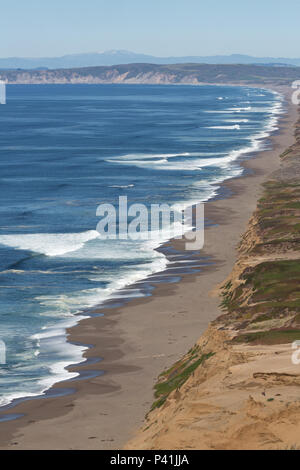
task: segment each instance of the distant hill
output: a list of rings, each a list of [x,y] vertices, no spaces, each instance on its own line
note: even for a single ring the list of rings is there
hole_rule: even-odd
[[[21,58],[17,57],[5,58],[0,58],[0,69],[26,69],[47,68],[51,69],[99,66],[108,66],[121,64],[138,63],[167,64],[195,63],[216,64],[246,64],[269,65],[275,64],[275,66],[300,66],[300,58],[293,59],[289,58],[256,57],[245,55],[236,54],[230,55],[202,56],[166,57],[157,57],[150,55],[136,53],[124,50],[111,50],[103,52],[66,55],[61,57],[39,58]]]
[[[167,65],[134,63],[136,64],[122,64],[113,66],[90,67],[47,70],[12,70],[0,71],[0,79],[5,80],[9,83],[39,84],[54,83],[66,84],[71,83],[94,83],[155,84],[199,84],[203,83],[234,84],[289,85],[296,80],[300,80],[300,67],[267,66],[261,65],[199,64],[179,64]]]

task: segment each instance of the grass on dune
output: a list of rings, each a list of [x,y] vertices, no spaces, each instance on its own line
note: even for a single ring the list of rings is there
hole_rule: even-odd
[[[232,342],[237,344],[238,343],[263,344],[262,345],[284,344],[291,343],[297,340],[300,340],[300,329],[288,330],[276,330],[264,331],[249,333],[241,334],[234,338]]]
[[[236,321],[239,329],[248,328],[263,329],[266,321],[266,328],[270,328],[270,319],[271,321],[272,329],[268,331],[259,331],[239,336],[235,341],[255,342],[262,341],[266,344],[272,344],[284,342],[300,338],[300,332],[295,327],[300,324],[300,183],[296,182],[269,181],[264,186],[264,193],[258,204],[255,229],[258,238],[254,245],[250,245],[246,255],[258,256],[266,254],[276,257],[277,254],[286,255],[286,259],[265,261],[244,269],[239,278],[240,283],[234,289],[231,282],[223,286],[221,308],[229,314],[227,323]],[[289,259],[289,252],[297,253],[299,250],[299,259]],[[284,318],[288,319],[283,330],[282,326]],[[258,327],[261,322],[262,328]]]
[[[200,348],[197,345],[189,351],[188,355],[176,363],[169,369],[161,374],[158,383],[154,386],[156,400],[153,404],[151,410],[161,407],[165,402],[172,391],[179,389],[193,373],[196,369],[208,359],[214,355],[215,353],[201,354]]]

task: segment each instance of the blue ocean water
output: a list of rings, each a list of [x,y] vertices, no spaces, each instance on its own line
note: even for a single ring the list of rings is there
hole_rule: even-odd
[[[117,204],[119,196],[126,195],[129,203],[138,202],[145,204],[163,203],[188,205],[195,202],[208,200],[217,194],[222,181],[243,173],[238,158],[266,146],[266,137],[275,130],[282,104],[280,96],[268,90],[226,86],[75,85],[20,85],[7,87],[7,105],[0,107],[0,340],[5,341],[7,362],[0,366],[0,406],[15,398],[40,394],[55,382],[73,376],[65,370],[67,364],[80,362],[84,348],[66,343],[65,328],[77,322],[84,310],[117,295],[120,289],[166,267],[167,259],[154,249],[159,243],[143,241],[102,240],[98,237],[96,209],[101,202]]]

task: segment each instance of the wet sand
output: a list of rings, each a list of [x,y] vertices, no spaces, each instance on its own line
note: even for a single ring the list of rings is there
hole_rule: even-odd
[[[52,387],[50,393],[68,389],[76,392],[58,397],[41,398],[25,401],[1,413],[1,417],[17,414],[25,415],[17,420],[0,422],[0,449],[120,449],[134,434],[140,426],[153,401],[153,386],[157,376],[190,349],[211,321],[219,315],[217,287],[229,275],[236,257],[236,247],[261,193],[261,184],[279,165],[279,156],[294,140],[294,124],[297,118],[297,107],[290,104],[289,89],[285,89],[287,100],[288,113],[281,119],[279,132],[271,138],[273,149],[261,152],[243,163],[247,171],[245,176],[224,183],[223,187],[227,197],[205,204],[205,215],[213,224],[205,229],[205,248],[198,255],[200,261],[204,258],[209,259],[212,264],[193,274],[182,274],[180,282],[168,283],[158,283],[151,297],[133,300],[121,307],[97,310],[105,315],[84,320],[68,331],[70,341],[93,345],[84,355],[91,360],[82,366],[71,367],[68,369],[83,372],[91,376],[80,380],[62,382]],[[171,242],[176,249],[181,249],[181,241]],[[95,359],[102,357],[101,361]]]

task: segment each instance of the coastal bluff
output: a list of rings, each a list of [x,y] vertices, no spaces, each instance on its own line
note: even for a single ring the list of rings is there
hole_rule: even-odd
[[[206,83],[215,84],[248,84],[280,86],[289,85],[294,81],[300,80],[300,67],[288,67],[256,65],[228,64],[217,65],[211,64],[175,64],[163,65],[143,63],[125,64],[113,66],[105,66],[56,69],[52,70],[46,69],[30,70],[24,69],[0,70],[0,79],[9,84],[175,84],[186,84],[197,85]]]
[[[300,368],[297,342],[300,338],[300,223],[300,120],[295,127],[295,143],[281,155],[281,166],[263,186],[263,194],[240,242],[238,258],[231,274],[220,287],[220,307],[223,312],[209,327],[199,340],[182,359],[161,374],[155,387],[155,400],[141,430],[124,448],[133,449],[300,449],[300,402],[299,398]]]

